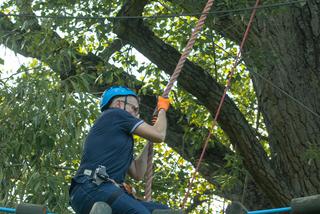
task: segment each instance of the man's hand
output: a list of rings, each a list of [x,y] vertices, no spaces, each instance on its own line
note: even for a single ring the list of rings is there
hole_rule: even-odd
[[[165,98],[161,96],[158,97],[157,110],[160,111],[160,109],[164,109],[166,111],[168,110],[170,106],[170,102],[169,98]]]
[[[155,143],[159,143],[164,141],[166,136],[167,123],[166,112],[170,106],[170,102],[168,98],[159,97],[158,100],[156,117],[153,118],[153,125],[150,125],[146,123],[143,123],[136,128],[133,133],[137,135]]]

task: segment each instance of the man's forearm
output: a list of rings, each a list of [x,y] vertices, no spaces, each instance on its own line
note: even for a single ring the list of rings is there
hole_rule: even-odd
[[[145,174],[147,168],[147,164],[148,152],[149,144],[147,143],[144,148],[143,150],[135,161],[135,164],[136,172],[138,176],[138,177],[143,178]]]
[[[150,139],[154,138],[157,140],[154,142],[161,142],[165,140],[167,126],[167,122],[166,113],[163,109],[160,109],[157,120],[153,126],[148,125],[148,124],[144,126],[144,124],[140,125],[136,130],[136,134],[150,140]],[[138,158],[135,159],[130,168],[131,176],[138,180],[143,179],[144,176],[147,168],[147,164],[148,152],[149,144],[146,144],[143,150],[138,157]]]
[[[163,136],[163,140],[165,139],[167,127],[167,123],[166,112],[162,109],[161,109],[158,114],[158,117],[154,125],[154,126],[159,132]]]

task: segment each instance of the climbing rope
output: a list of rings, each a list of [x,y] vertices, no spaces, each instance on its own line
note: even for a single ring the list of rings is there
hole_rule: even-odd
[[[218,118],[221,110],[222,105],[225,99],[228,89],[230,88],[231,82],[232,77],[236,68],[241,55],[242,50],[245,42],[248,36],[249,31],[250,31],[253,20],[256,13],[257,8],[259,4],[260,0],[256,0],[255,6],[254,7],[249,21],[247,27],[240,45],[240,47],[234,63],[228,77],[225,89],[220,101],[218,108],[216,112],[215,117],[212,124],[212,129],[214,128],[217,123]],[[204,155],[205,152],[212,134],[210,130],[209,133],[205,141],[204,146],[199,159],[195,170],[188,186],[188,188],[182,203],[181,208],[183,209],[184,207],[193,183],[197,172],[198,172],[200,165],[203,159]]]
[[[214,0],[208,0],[208,1],[204,8],[193,32],[192,33],[190,38],[181,56],[177,65],[162,95],[164,97],[168,97],[169,94],[172,88],[175,81],[176,81],[182,70],[182,68],[186,60],[192,49],[198,34],[202,28],[204,24],[210,10],[213,4]],[[153,155],[153,143],[149,141],[148,143],[149,145],[147,164],[146,179],[145,195],[145,199],[149,201],[152,197],[152,179],[153,169],[152,171],[153,165],[152,161]]]
[[[227,82],[227,83],[222,96],[212,124],[212,129],[214,128],[217,123],[218,118],[220,114],[221,108],[231,84],[231,80],[234,73],[235,69],[236,68],[241,55],[242,50],[245,42],[247,38],[255,15],[257,10],[257,6],[259,5],[260,0],[257,0],[252,12],[251,16],[242,40],[240,46],[239,51],[236,58],[234,63],[228,76],[229,76]],[[182,202],[181,208],[183,209],[185,205],[190,192],[191,188],[192,185],[196,175],[199,170],[200,165],[203,159],[204,154],[206,150],[210,139],[212,135],[210,131],[209,133],[204,144],[201,154],[194,173],[193,174],[191,179],[186,193]]]

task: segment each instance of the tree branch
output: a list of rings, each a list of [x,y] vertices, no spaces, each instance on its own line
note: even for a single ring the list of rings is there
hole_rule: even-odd
[[[267,155],[257,139],[254,128],[250,126],[242,114],[231,99],[227,96],[224,103],[220,117],[218,120],[219,124],[228,136],[231,142],[235,147],[243,158],[243,162],[250,173],[261,187],[271,198],[275,195],[288,190],[283,190],[281,186],[277,184],[277,178],[269,162]],[[154,34],[145,24],[142,20],[117,20],[114,26],[114,32],[122,39],[128,42],[151,61],[168,74],[171,75],[180,56],[180,53],[157,37]],[[213,78],[200,67],[187,60],[183,69],[183,71],[178,79],[178,84],[194,96],[214,115],[223,92],[223,87],[218,84]],[[130,16],[133,14],[137,15],[135,11],[131,11],[131,8],[140,8],[137,4],[144,5],[145,2],[135,1],[127,1],[117,16]],[[288,198],[282,198],[283,202]],[[281,196],[285,197],[286,193]]]
[[[103,65],[105,74],[113,69],[119,69],[112,65],[106,64],[105,58],[110,57],[114,50],[121,48],[118,41],[109,46],[111,50],[105,50],[103,59],[90,53],[86,55],[79,54],[74,47],[54,32],[48,29],[43,29],[37,25],[30,26],[32,30],[23,29],[19,24],[11,22],[4,14],[0,14],[0,35],[2,39],[0,42],[15,51],[25,56],[36,58],[48,64],[55,72],[59,72],[61,79],[66,79],[78,73],[88,73],[93,74],[97,77],[104,73],[98,70],[97,65]],[[185,67],[184,73],[180,78],[178,83],[198,98],[212,112],[218,102],[218,98],[222,93],[223,89],[207,74],[199,67],[188,61]],[[164,69],[168,74],[172,71],[180,55],[177,51],[152,35],[148,29],[141,26],[141,20],[134,20],[138,27],[134,33],[134,37],[142,37],[146,36],[146,44],[149,45],[150,41],[155,43],[147,48],[141,45],[142,50],[141,52],[145,54],[150,51],[151,55],[158,54],[165,57],[160,61],[154,57],[150,57],[159,67]],[[172,109],[168,114],[170,124],[168,132],[166,141],[168,145],[177,150],[185,159],[191,161],[194,165],[198,157],[200,150],[194,150],[193,145],[186,143],[185,147],[181,148],[181,144],[184,140],[184,129],[183,127],[187,125],[182,120],[181,124],[176,124],[182,112]],[[224,158],[226,154],[231,152],[228,148],[212,140],[206,154],[203,165],[199,171],[211,182],[217,184],[214,180],[215,171],[225,164]],[[90,83],[94,91],[102,91],[107,87],[118,82],[132,82],[138,89],[142,85],[134,77],[123,72],[112,82],[105,82],[99,85],[93,81]],[[150,119],[156,102],[154,96],[142,95],[142,111],[147,113],[141,117]],[[235,107],[230,99],[228,99],[227,110],[222,113],[221,124],[225,124],[224,129],[229,130],[227,112],[232,112]],[[245,127],[248,125],[244,120],[241,114],[237,111],[233,116],[231,121],[235,121]],[[241,137],[239,143],[243,141],[257,143],[252,132],[250,141],[247,136]],[[233,140],[238,138],[237,128],[229,128],[236,133],[231,134]],[[134,42],[136,49],[143,40],[132,38],[139,43]],[[130,26],[122,25],[127,28],[124,33],[132,31]],[[138,8],[141,13],[143,8],[141,5],[128,8]],[[42,39],[41,41],[35,40],[35,35]],[[194,82],[194,85],[189,85],[190,82]],[[210,91],[208,98],[206,92]],[[153,54],[152,48],[156,48]],[[142,30],[141,34],[136,32]],[[129,41],[126,38],[123,42]],[[146,1],[142,2],[145,6]],[[148,34],[143,35],[144,31]],[[132,24],[131,21],[126,24]],[[167,52],[169,56],[165,56]],[[243,119],[238,121],[239,118]],[[235,190],[234,194],[237,194]],[[123,10],[129,12],[128,10]]]

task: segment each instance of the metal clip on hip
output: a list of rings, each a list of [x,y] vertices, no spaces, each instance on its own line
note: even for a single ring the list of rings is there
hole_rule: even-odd
[[[101,165],[99,165],[96,169],[93,176],[94,182],[95,183],[98,185],[99,185],[104,182],[109,181],[109,176],[106,172],[106,167]]]

